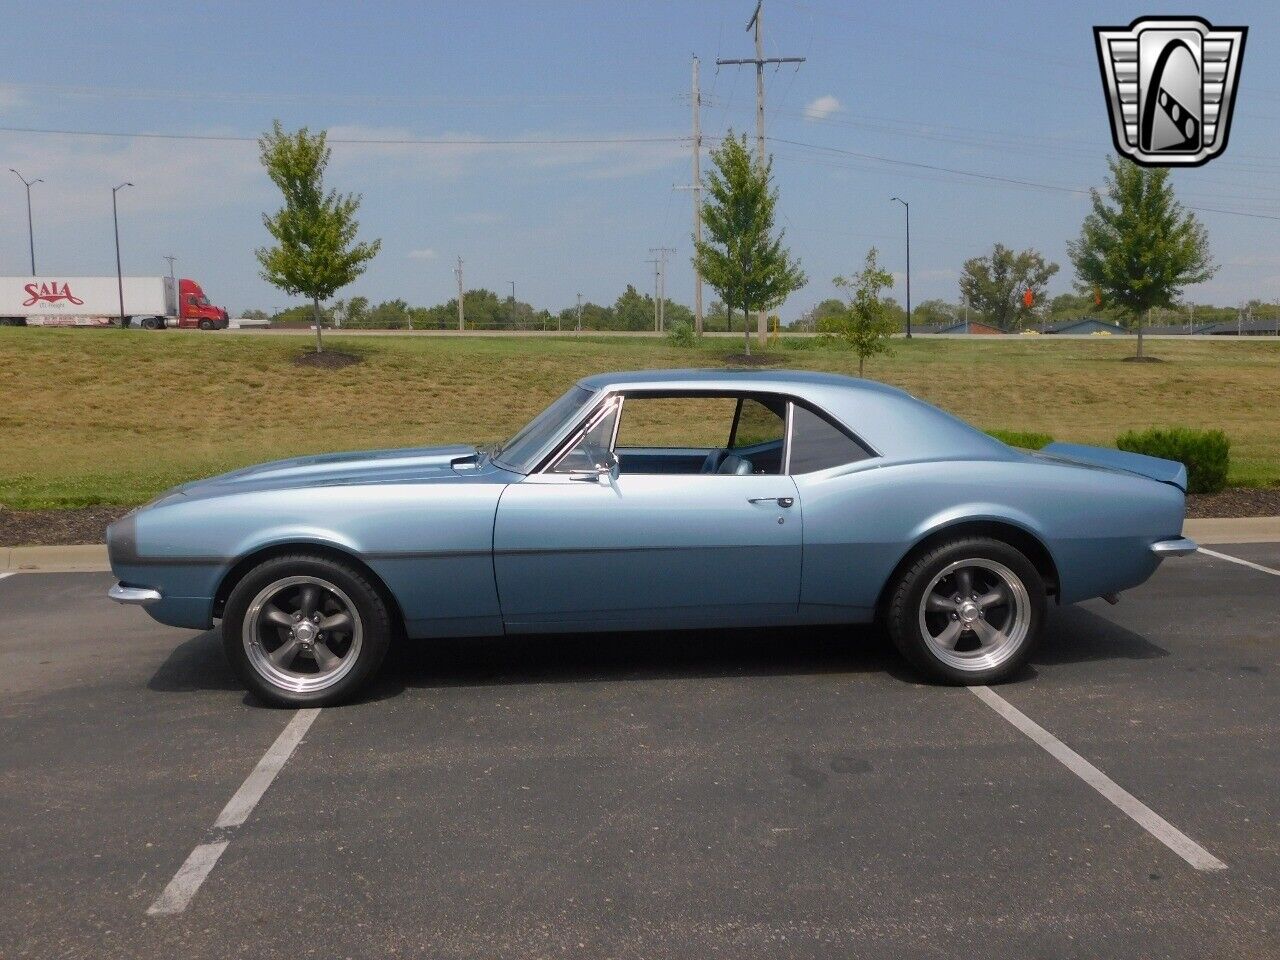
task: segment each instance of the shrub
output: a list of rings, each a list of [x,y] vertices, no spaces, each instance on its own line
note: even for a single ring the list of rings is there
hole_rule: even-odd
[[[686,321],[674,321],[667,329],[667,340],[672,347],[691,348],[695,345],[695,334],[692,325]]]
[[[995,429],[986,431],[989,435],[1010,446],[1034,450],[1039,450],[1053,441],[1053,437],[1044,433]]]
[[[1220,430],[1205,431],[1182,427],[1127,432],[1116,438],[1117,449],[1180,462],[1188,469],[1188,493],[1216,493],[1225,487],[1229,464],[1229,438]]]

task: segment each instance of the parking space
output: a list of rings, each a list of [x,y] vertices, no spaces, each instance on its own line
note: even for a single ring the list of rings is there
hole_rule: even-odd
[[[241,828],[215,832],[214,820],[293,716],[249,704],[224,665],[217,633],[181,634],[103,601],[107,575],[24,575],[0,581],[0,803],[0,857],[9,867],[0,930],[5,956],[147,955],[720,956],[1274,956],[1280,918],[1280,836],[1275,785],[1280,737],[1280,577],[1200,554],[1165,568],[1115,608],[1098,601],[1054,612],[1046,640],[1023,677],[994,691],[1227,866],[1198,871],[968,690],[922,686],[874,631],[828,630],[494,639],[423,645],[392,657],[374,694],[361,704],[322,711]],[[231,841],[185,910],[165,917],[146,913],[195,846],[213,839]],[[1220,552],[1280,569],[1280,545],[1231,545]]]

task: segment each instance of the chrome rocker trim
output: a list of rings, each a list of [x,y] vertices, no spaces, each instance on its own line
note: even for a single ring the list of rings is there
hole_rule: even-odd
[[[109,588],[108,595],[110,599],[121,604],[136,605],[147,605],[161,600],[162,596],[159,591],[147,588],[131,587],[118,583]]]
[[[1151,545],[1151,551],[1161,558],[1184,556],[1197,552],[1198,544],[1192,540],[1184,537],[1170,540],[1159,541]]]

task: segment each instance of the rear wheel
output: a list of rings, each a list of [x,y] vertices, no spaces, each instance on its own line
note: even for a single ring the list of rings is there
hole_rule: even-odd
[[[361,572],[346,564],[318,556],[300,555],[269,559],[249,572],[234,588],[227,600],[222,627],[225,653],[241,680],[255,696],[273,705],[293,707],[331,705],[350,698],[372,678],[383,660],[393,630],[388,610],[380,594]]]
[[[143,329],[152,330],[161,329],[162,323],[158,318],[152,317],[147,317],[140,322]]]
[[[1032,563],[1019,551],[1003,542],[986,538],[962,538],[942,544],[917,557],[895,585],[887,611],[887,626],[896,646],[909,661],[933,679],[952,684],[983,684],[1007,679],[1025,663],[1039,635],[1045,614],[1045,585]]]

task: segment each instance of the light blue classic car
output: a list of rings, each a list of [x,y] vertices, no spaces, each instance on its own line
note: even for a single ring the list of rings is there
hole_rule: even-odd
[[[117,522],[107,532],[117,601],[141,605],[161,624],[205,630],[221,619],[226,655],[247,687],[266,702],[290,706],[328,704],[350,697],[372,678],[392,640],[515,633],[883,622],[901,652],[926,676],[949,683],[990,683],[1012,675],[1028,657],[1052,599],[1057,605],[1116,593],[1145,582],[1164,558],[1192,552],[1197,545],[1181,536],[1187,472],[1179,463],[1099,448],[1054,444],[1037,454],[1014,449],[898,389],[841,376],[797,371],[674,370],[600,375],[581,380],[499,448],[454,446],[308,456],[256,466],[177,488]]]

